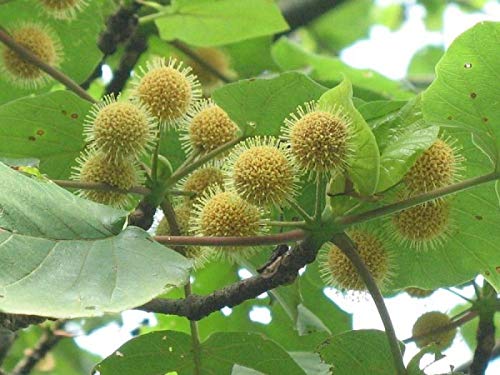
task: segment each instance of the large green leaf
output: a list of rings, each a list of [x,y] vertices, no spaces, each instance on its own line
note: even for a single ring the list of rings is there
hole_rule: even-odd
[[[380,176],[377,191],[384,191],[398,183],[404,176],[415,162],[420,155],[433,144],[437,137],[439,132],[439,127],[435,126],[429,126],[422,118],[422,114],[420,97],[408,102],[395,116],[390,116],[388,121],[380,123],[373,131],[377,140],[380,150]]]
[[[64,73],[79,83],[83,82],[93,71],[103,56],[96,43],[101,32],[105,28],[102,12],[104,1],[93,1],[71,21],[65,21],[57,20],[47,15],[38,5],[29,0],[16,0],[1,5],[0,24],[7,29],[26,22],[31,23],[35,22],[49,26],[59,37],[63,51],[63,56],[60,68]],[[33,89],[21,89],[14,86],[0,77],[0,103],[33,93]],[[54,82],[34,91],[42,92],[50,90]]]
[[[286,38],[282,38],[272,47],[272,55],[276,62],[283,70],[312,69],[310,74],[313,79],[330,87],[342,81],[344,77],[348,77],[354,86],[356,96],[367,97],[370,99],[379,98],[404,99],[411,98],[413,95],[403,88],[401,84],[370,70],[361,70],[353,68],[341,61],[339,58],[315,54],[306,51],[296,44]]]
[[[232,119],[242,128],[252,123],[255,127],[253,135],[269,135],[278,136],[285,118],[299,106],[309,101],[318,99],[327,89],[316,83],[303,74],[291,72],[267,79],[249,79],[226,85],[213,93],[213,98],[217,104],[224,108]]]
[[[63,179],[68,177],[77,157],[84,146],[82,131],[83,120],[91,105],[71,92],[63,91],[58,91],[38,96],[22,98],[0,106],[0,156],[12,158],[36,158],[40,160],[40,171],[55,179]]]
[[[200,354],[201,364],[201,374],[230,374],[234,365],[238,365],[268,374],[277,374],[281,373],[294,374],[305,374],[301,367],[294,361],[286,351],[274,342],[263,335],[245,332],[218,332],[210,336],[206,341],[201,344]],[[140,336],[128,342],[119,348],[117,352],[97,365],[96,369],[103,375],[113,374],[142,375],[152,375],[163,374],[170,371],[175,371],[180,375],[189,375],[194,373],[194,360],[190,336],[184,333],[172,331],[159,331]]]
[[[466,129],[474,135],[476,144],[480,144],[482,149],[493,161],[497,161],[500,156],[500,107],[497,102],[500,95],[498,60],[500,53],[500,23],[488,22],[483,22],[478,24],[458,37],[452,44],[436,68],[437,78],[434,82],[423,94],[423,102],[424,118],[428,121],[446,127]]]
[[[0,310],[11,313],[30,314],[62,318],[92,316],[121,311],[144,303],[171,287],[184,285],[191,263],[177,253],[156,243],[140,228],[132,227],[120,232],[126,213],[81,199],[48,181],[26,177],[0,163],[0,195],[2,199],[0,206],[0,299]]]
[[[195,46],[217,46],[236,42],[261,36],[274,34],[286,30],[288,27],[274,1],[262,0],[173,0],[171,6],[166,8],[164,16],[155,21],[162,39],[169,40],[179,39]]]
[[[379,375],[396,374],[387,337],[384,332],[375,330],[358,330],[356,331],[350,331],[331,337],[317,350],[321,357],[325,362],[333,367],[333,371],[335,375],[349,375],[353,374],[360,375]]]
[[[379,176],[380,158],[379,151],[376,140],[369,126],[355,107],[352,102],[352,87],[349,80],[345,79],[341,84],[323,94],[318,103],[331,107],[338,108],[351,119],[351,129],[350,139],[351,147],[354,153],[348,161],[347,171],[357,191],[364,195],[370,195],[374,193],[377,187]]]
[[[492,75],[498,74],[492,67],[496,64],[491,54],[498,53],[498,44],[489,41],[498,40],[499,24],[489,23],[482,23],[461,35],[450,47],[437,67],[437,79],[423,95],[423,111],[425,120],[445,127],[445,134],[450,135],[459,142],[460,152],[465,158],[463,178],[473,177],[490,173],[493,169],[492,161],[497,158],[500,127],[496,126],[496,122],[500,117],[500,113],[495,103],[500,94],[498,87],[493,84]],[[452,224],[447,240],[443,246],[439,246],[426,252],[419,252],[398,244],[398,256],[394,258],[397,271],[393,283],[394,288],[401,288],[412,285],[430,289],[442,286],[454,285],[471,279],[479,273],[483,273],[498,290],[500,289],[500,275],[498,271],[500,263],[500,254],[496,243],[498,230],[500,223],[500,209],[494,182],[463,192],[450,199]],[[473,91],[478,97],[469,96]],[[478,144],[484,152],[478,150]]]

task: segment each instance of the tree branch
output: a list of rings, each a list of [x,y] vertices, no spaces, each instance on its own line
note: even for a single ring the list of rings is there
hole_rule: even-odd
[[[19,44],[0,26],[0,41],[17,53],[24,60],[36,66],[59,82],[82,98],[93,103],[96,102],[92,97],[73,80],[59,70],[47,64],[31,52],[30,50]]]
[[[283,285],[292,283],[296,278],[300,269],[315,260],[317,253],[322,244],[317,242],[311,237],[306,237],[304,241],[296,245],[293,249],[278,256],[262,270],[260,274],[235,283],[205,296],[193,295],[180,300],[168,299],[155,299],[136,309],[144,311],[184,316],[191,320],[199,320],[212,313],[221,309],[226,306],[234,307],[249,299],[255,298],[262,293]]]
[[[12,314],[0,313],[0,327],[12,331],[16,331],[28,327],[29,325],[42,323],[49,318],[31,315]]]
[[[396,371],[398,375],[406,375],[406,369],[403,360],[401,351],[390,316],[385,305],[384,300],[376,283],[357,251],[356,246],[348,236],[344,233],[340,233],[333,236],[332,241],[347,257],[352,263],[356,269],[357,272],[365,284],[369,292],[373,299],[385,328],[386,333],[393,358]]]
[[[10,375],[26,375],[30,373],[39,361],[43,359],[48,352],[53,349],[62,338],[67,336],[59,334],[56,331],[62,328],[65,322],[63,321],[58,321],[52,329],[48,329],[41,337],[36,345],[25,357],[20,360],[12,371]]]

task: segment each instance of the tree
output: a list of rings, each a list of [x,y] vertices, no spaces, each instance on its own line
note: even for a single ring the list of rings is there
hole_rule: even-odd
[[[43,372],[77,374],[92,368],[102,374],[238,374],[242,373],[297,374],[423,374],[418,362],[426,352],[437,356],[450,345],[459,326],[475,349],[469,373],[482,374],[496,350],[494,315],[498,310],[500,198],[500,148],[498,67],[500,24],[481,22],[458,37],[446,52],[434,47],[419,52],[412,62],[407,82],[396,82],[372,71],[354,69],[333,55],[364,36],[375,22],[397,29],[403,20],[404,5],[379,8],[370,1],[280,1],[256,0],[92,1],[0,0],[1,79],[0,90],[0,363],[10,375]],[[478,294],[451,317],[438,312],[423,315],[415,324],[412,338],[398,341],[383,297],[405,292],[422,297],[436,289],[474,285]],[[117,319],[120,312],[131,309],[157,313],[158,326],[140,329],[139,334],[102,362],[81,351],[69,337],[71,324],[86,333]],[[369,293],[378,309],[386,330],[352,330],[350,317],[321,293],[325,284],[353,297]],[[248,319],[249,309],[268,303],[274,318],[270,325],[257,325]],[[425,1],[428,26],[438,28],[444,2]],[[423,350],[407,364],[402,363],[404,344],[413,341]],[[466,322],[477,320],[477,343],[465,332]],[[102,82],[102,66],[113,67],[111,82]],[[241,265],[254,274],[238,281],[237,270]],[[154,214],[161,211],[164,216],[153,236]],[[478,2],[456,1],[466,10],[475,10]],[[480,273],[486,280],[482,288],[473,281]],[[219,312],[225,307],[235,308],[228,318]],[[268,301],[255,298],[269,292]]]

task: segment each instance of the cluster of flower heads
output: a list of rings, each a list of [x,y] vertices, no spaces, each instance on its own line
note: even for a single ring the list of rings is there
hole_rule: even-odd
[[[11,27],[7,27],[7,31],[15,42],[28,50],[45,64],[54,67],[59,67],[63,59],[63,48],[59,36],[52,27],[39,21],[26,21],[15,23]],[[38,67],[23,59],[19,54],[8,47],[0,46],[0,73],[11,85],[26,89],[35,89],[44,86],[50,81],[50,77]],[[38,0],[38,4],[45,14],[53,18],[61,20],[72,20],[87,4],[87,0]]]
[[[402,211],[392,216],[387,228],[397,242],[407,245],[417,250],[427,250],[443,245],[449,237],[453,229],[452,208],[452,203],[449,198],[440,198]],[[403,180],[403,187],[399,197],[407,198],[447,186],[456,182],[461,178],[460,173],[463,168],[464,159],[460,154],[458,149],[454,145],[454,141],[450,138],[445,139],[437,139],[416,161]]]

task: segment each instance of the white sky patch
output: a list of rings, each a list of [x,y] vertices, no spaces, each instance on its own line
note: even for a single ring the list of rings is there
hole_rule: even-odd
[[[249,313],[249,316],[250,320],[263,324],[268,324],[272,321],[271,312],[269,308],[265,307],[254,306]]]
[[[240,268],[238,271],[238,275],[242,280],[245,279],[249,278],[253,275],[252,274],[248,269],[244,268]]]

